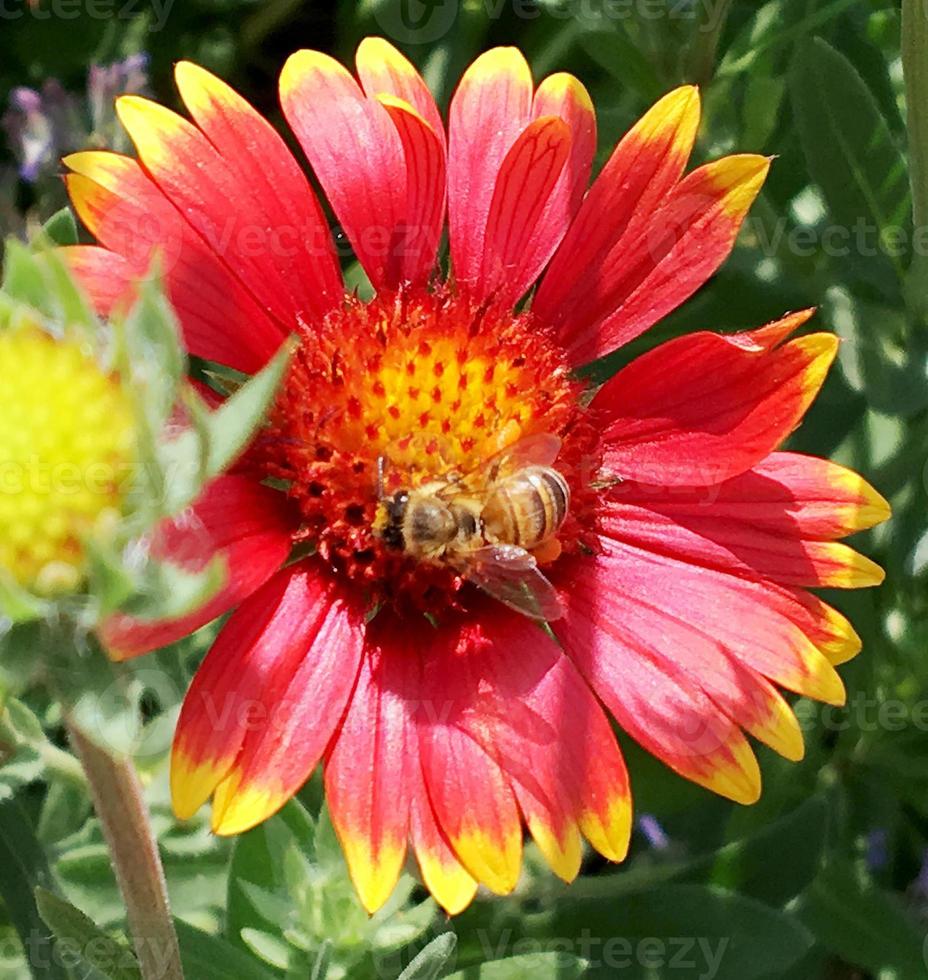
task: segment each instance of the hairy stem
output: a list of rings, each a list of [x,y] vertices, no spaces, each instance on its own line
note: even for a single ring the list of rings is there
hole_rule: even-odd
[[[170,911],[165,879],[156,841],[152,832],[137,773],[130,759],[117,759],[95,744],[69,721],[68,728],[71,743],[86,773],[96,811],[101,822],[127,911],[128,921],[143,980],[183,980],[178,942]]]

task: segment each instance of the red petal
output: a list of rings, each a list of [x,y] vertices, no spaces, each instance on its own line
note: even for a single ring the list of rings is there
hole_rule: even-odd
[[[564,206],[561,202],[561,194],[566,197],[566,212],[572,217],[579,209],[588,185],[597,143],[597,131],[595,110],[587,90],[578,79],[568,73],[560,72],[545,78],[539,86],[534,96],[532,113],[535,118],[552,115],[560,118],[567,123],[571,134],[571,155],[552,198],[551,208],[559,213]]]
[[[87,294],[94,309],[104,318],[108,318],[119,300],[130,302],[134,291],[133,287],[137,276],[128,261],[119,254],[98,246],[78,245],[59,248],[58,253],[76,277]]]
[[[632,504],[622,499],[615,510],[614,526],[621,539],[648,549],[674,555],[690,562],[752,578],[762,578],[786,585],[855,588],[879,584],[884,578],[882,570],[871,561],[845,545],[834,542],[806,541],[794,531],[776,533],[760,530],[716,514],[712,504],[705,505],[698,516],[672,518],[648,508]]]
[[[767,456],[796,428],[820,388],[837,349],[837,338],[829,334],[808,335],[771,350],[767,343],[771,334],[756,333],[727,336],[701,332],[666,342],[632,362],[603,386],[593,403],[607,418],[605,468],[626,479],[669,486],[704,486],[717,484],[743,473]],[[794,329],[812,314],[808,311],[782,320]]]
[[[507,894],[515,888],[521,866],[522,836],[519,814],[512,788],[497,763],[468,735],[456,726],[437,721],[418,724],[424,776],[433,810],[440,828],[451,844],[458,858],[470,875],[498,894]],[[425,701],[426,707],[441,711],[441,703]]]
[[[367,37],[361,41],[356,53],[356,66],[358,77],[366,95],[371,99],[387,93],[411,105],[440,139],[443,146],[445,141],[444,126],[432,93],[419,73],[409,60],[390,43],[380,37]]]
[[[140,159],[146,170],[190,226],[207,244],[269,315],[275,318],[282,330],[288,333],[296,328],[299,314],[306,310],[306,292],[292,281],[291,264],[276,253],[286,251],[275,246],[273,239],[275,214],[267,214],[238,175],[238,170],[223,158],[207,137],[189,121],[161,105],[138,96],[122,96],[116,103],[118,117],[135,144]],[[312,249],[319,249],[319,243],[312,243]]]
[[[577,308],[564,335],[570,344],[575,359],[586,360],[612,351],[631,341],[685,301],[712,276],[729,255],[749,209],[764,183],[771,161],[764,157],[746,154],[717,160],[687,175],[659,210],[628,232],[621,245],[612,250],[600,269],[602,287],[586,308]]]
[[[423,881],[437,902],[451,915],[457,914],[469,905],[476,893],[478,884],[459,861],[449,841],[439,828],[428,796],[417,758],[415,782],[411,791],[413,795],[411,828],[415,853]]]
[[[787,452],[776,452],[761,461],[750,470],[725,482],[711,487],[669,487],[629,482],[621,484],[614,492],[615,497],[625,503],[636,504],[684,523],[705,517],[710,510],[714,519],[780,535],[825,541],[837,539],[880,523],[890,516],[889,505],[862,477],[850,470],[824,459]]]
[[[102,245],[123,257],[137,279],[146,274],[156,253],[166,281],[168,295],[181,323],[185,344],[190,353],[251,373],[258,370],[275,354],[287,333],[259,307],[209,246],[193,231],[135,160],[114,153],[91,151],[67,156],[63,162],[75,172],[64,179],[73,203],[81,219]]]
[[[173,643],[221,615],[256,591],[283,565],[290,553],[294,516],[282,494],[243,476],[225,475],[208,484],[194,505],[182,514],[161,524],[155,533],[152,551],[156,558],[169,561],[191,572],[199,572],[218,554],[226,563],[226,581],[220,590],[197,611],[177,619],[151,622],[120,613],[110,617],[102,627],[101,639],[114,659],[125,659]]]
[[[432,638],[426,664],[419,722],[426,741],[437,726],[467,733],[487,754],[511,788],[535,838],[552,867],[562,877],[570,881],[579,870],[582,832],[605,856],[620,861],[626,853],[631,825],[630,797],[624,764],[608,722],[587,687],[556,645],[527,620],[489,602],[479,612],[480,625],[454,631],[449,628]],[[480,879],[473,852],[485,848],[478,862],[493,854],[500,864],[499,834],[492,820],[468,852],[461,851],[454,830],[444,825],[443,807],[469,808],[461,817],[479,825],[488,819],[477,806],[463,800],[440,799],[440,793],[449,792],[447,775],[439,789],[427,771],[430,800],[463,865]]]
[[[349,872],[366,910],[371,914],[381,907],[396,886],[405,858],[410,815],[411,783],[418,765],[416,734],[411,715],[419,699],[418,665],[406,650],[385,649],[369,642],[346,716],[327,759],[325,771],[326,796],[334,826],[346,856]]]
[[[351,74],[333,58],[315,51],[301,50],[290,56],[280,76],[280,93],[283,110],[353,247],[358,258],[376,288],[398,285],[402,280],[407,198],[407,181],[402,142],[388,113],[377,100],[367,98]]]
[[[678,619],[681,613],[668,590],[669,575],[659,584],[664,593],[655,600],[651,568],[636,568],[638,580],[625,581],[621,576],[632,567],[632,560],[614,548],[612,554],[587,561],[573,578],[566,617],[554,626],[563,646],[621,726],[641,744],[683,776],[741,803],[756,801],[760,791],[760,774],[756,759],[738,726],[711,700],[701,685],[678,666],[677,660],[690,655],[690,646],[673,646],[672,655],[664,655],[668,642],[666,617],[654,614],[669,604]],[[714,602],[703,593],[702,603]]]
[[[651,608],[663,610],[717,641],[736,660],[784,687],[829,703],[842,703],[845,693],[840,678],[803,629],[811,618],[810,610],[798,601],[795,593],[769,582],[737,576],[693,563],[687,559],[622,540],[622,527],[618,505],[612,504],[603,516],[605,556],[595,566],[602,569],[601,583],[608,581],[610,592]],[[660,648],[660,631],[654,630],[654,645]]]
[[[622,242],[630,225],[650,217],[661,202],[665,200],[680,179],[691,151],[699,121],[699,97],[696,88],[683,86],[661,99],[621,141],[593,185],[539,288],[533,304],[534,312],[559,329],[568,341],[588,324],[577,319],[577,310],[595,296],[603,295],[607,286],[601,274],[601,267],[610,253]]]
[[[625,766],[608,721],[571,661],[533,624],[503,608],[488,607],[481,617],[484,643],[466,657],[432,664],[438,675],[434,685],[447,692],[471,690],[471,700],[460,723],[495,757],[511,780],[534,837],[553,869],[569,881],[579,867],[579,829],[602,854],[617,862],[625,859],[631,828],[631,798]]]
[[[451,257],[455,278],[460,285],[470,288],[479,285],[483,258],[485,234],[497,175],[508,152],[518,136],[531,121],[533,87],[530,69],[522,54],[514,48],[497,48],[483,54],[467,69],[452,99],[449,116],[449,136],[448,197]]]
[[[862,641],[847,618],[813,594],[799,590],[787,590],[791,601],[785,610],[786,615],[803,631],[833,666],[852,660],[862,648]]]
[[[171,779],[175,810],[181,818],[190,817],[215,790],[213,828],[219,834],[240,833],[270,816],[299,789],[319,760],[338,723],[356,679],[362,644],[362,631],[353,613],[311,565],[305,563],[284,569],[238,608],[229,620],[195,676],[183,704],[174,744]]]
[[[239,94],[209,72],[189,62],[180,62],[175,69],[176,83],[188,111],[219,154],[238,187],[238,199],[245,198],[248,217],[254,224],[253,230],[268,234],[260,245],[280,272],[294,303],[289,313],[299,312],[306,319],[318,319],[343,300],[344,288],[329,229],[317,200],[297,162],[277,132]]]
[[[568,224],[567,199],[562,197],[563,212],[553,213],[549,205],[570,153],[570,129],[564,121],[554,116],[546,116],[532,122],[517,138],[502,162],[496,183],[487,221],[480,278],[473,288],[475,299],[482,300],[493,294],[503,304],[514,304],[533,282],[556,247]]]
[[[438,250],[443,232],[446,188],[446,169],[445,148],[441,138],[410,104],[395,97],[383,95],[378,97],[393,122],[402,141],[407,178],[407,198],[405,206],[405,236],[400,248],[403,281],[417,283],[426,281],[434,269]]]

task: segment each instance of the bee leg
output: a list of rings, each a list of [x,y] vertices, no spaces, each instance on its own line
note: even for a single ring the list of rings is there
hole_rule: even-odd
[[[562,547],[560,542],[556,537],[552,537],[542,543],[531,552],[539,565],[543,565],[548,564],[556,560],[560,555],[562,551]]]

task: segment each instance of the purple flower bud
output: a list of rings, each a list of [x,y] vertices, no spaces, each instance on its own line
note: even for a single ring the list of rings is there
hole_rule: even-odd
[[[111,145],[113,135],[117,128],[114,107],[115,100],[122,94],[142,94],[147,92],[149,56],[144,53],[138,53],[106,66],[92,65],[88,74],[87,97],[90,110],[91,130],[96,140]]]
[[[650,814],[643,814],[637,818],[637,826],[639,831],[644,835],[651,847],[655,850],[666,850],[671,842],[656,817]]]
[[[38,91],[21,87],[13,90],[10,96],[8,109],[0,122],[7,135],[14,153],[19,163],[19,174],[25,181],[34,182],[42,169],[52,159],[56,144],[51,120],[44,111],[43,98]]]
[[[38,92],[32,89],[24,87],[17,87],[11,92],[10,97],[11,109],[27,114],[40,111],[42,106],[42,97]]]
[[[115,100],[120,94],[144,92],[147,85],[148,55],[136,54],[108,66],[93,65],[89,68],[86,102],[68,93],[55,78],[46,79],[40,91],[20,86],[11,92],[7,110],[0,121],[19,164],[19,174],[25,181],[34,182],[57,168],[60,157],[70,152],[93,146],[120,148],[121,132],[117,124],[114,109]]]

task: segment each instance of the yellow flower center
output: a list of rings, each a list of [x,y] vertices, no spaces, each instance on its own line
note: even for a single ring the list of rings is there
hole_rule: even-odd
[[[0,565],[21,585],[45,594],[77,588],[84,575],[84,541],[88,534],[119,514],[134,462],[135,436],[132,408],[117,380],[102,371],[92,356],[74,341],[57,341],[36,328],[0,333],[0,383],[3,393],[0,415]]]

